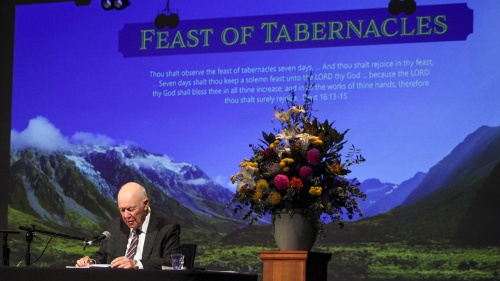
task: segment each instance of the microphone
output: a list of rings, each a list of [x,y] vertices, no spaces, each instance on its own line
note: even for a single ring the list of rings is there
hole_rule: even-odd
[[[104,231],[101,235],[94,238],[89,241],[85,241],[84,244],[84,246],[89,246],[95,243],[97,243],[103,240],[105,240],[111,237],[111,233],[107,231]]]

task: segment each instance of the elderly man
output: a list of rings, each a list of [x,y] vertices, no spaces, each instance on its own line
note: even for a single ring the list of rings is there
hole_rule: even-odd
[[[121,217],[115,219],[109,223],[107,229],[111,234],[111,238],[102,242],[101,248],[90,257],[86,256],[76,261],[76,267],[87,266],[91,264],[109,264],[114,268],[139,269],[161,269],[162,265],[170,264],[170,254],[180,251],[180,225],[167,217],[155,212],[150,209],[149,202],[145,189],[141,185],[131,182],[122,186],[117,196],[118,206]]]

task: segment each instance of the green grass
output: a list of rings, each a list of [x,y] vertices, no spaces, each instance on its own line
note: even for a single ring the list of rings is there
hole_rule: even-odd
[[[479,248],[459,247],[448,245],[411,245],[399,243],[389,244],[370,243],[366,244],[356,244],[318,247],[319,251],[332,253],[332,259],[329,264],[329,279],[334,280],[485,280],[489,279],[494,280],[500,278],[500,247]]]
[[[385,241],[361,243],[357,242],[347,243],[336,243],[329,240],[318,241],[312,251],[332,253],[332,258],[328,265],[328,280],[344,281],[369,280],[409,280],[500,280],[500,247],[478,247],[456,246],[443,242],[428,241],[424,243],[389,242]],[[228,270],[258,273],[262,273],[262,262],[259,256],[259,251],[278,250],[271,235],[267,235],[269,228],[248,236],[239,236],[244,240],[260,239],[244,245],[227,242],[216,242],[216,236],[204,235],[206,240],[197,243],[198,247],[195,266],[215,270]],[[77,259],[84,255],[88,255],[97,250],[97,246],[92,246],[84,250],[81,241],[57,237],[50,240],[50,236],[38,233],[31,244],[31,261],[34,267],[63,267],[67,265],[73,265]],[[44,221],[9,208],[9,229],[16,229],[20,226],[30,226],[34,224],[40,229],[78,235],[78,233],[68,233],[69,229],[62,229],[56,225],[51,225]],[[26,245],[25,232],[21,231],[20,235],[9,234],[9,245],[11,249],[10,266],[24,266]],[[40,261],[34,261],[41,255]]]
[[[328,280],[425,280],[500,280],[500,247],[477,248],[459,247],[448,245],[410,245],[397,243],[391,244],[368,243],[330,246],[318,245],[312,250],[332,253],[332,258],[328,265]],[[262,262],[259,257],[259,251],[278,249],[274,247],[234,246],[217,244],[199,245],[196,261],[196,266],[217,270],[230,270],[261,273],[262,269]]]
[[[83,250],[83,241],[59,237],[52,237],[49,235],[35,232],[35,235],[30,244],[30,261],[33,267],[63,267],[67,265],[74,265],[76,259],[84,255],[90,254],[98,248],[95,246],[89,247]],[[58,226],[51,225],[42,220],[25,214],[9,207],[9,229],[14,230],[19,230],[20,234],[11,234],[8,238],[8,245],[11,250],[10,257],[10,266],[25,266],[25,254],[27,250],[26,231],[20,230],[18,226],[23,226],[30,227],[35,224],[35,229],[39,229],[57,233],[62,233],[80,236],[78,231],[73,231],[66,229],[62,229]]]
[[[329,246],[319,245],[312,250],[332,253],[332,258],[328,265],[328,280],[344,281],[369,280],[500,280],[500,247],[474,248],[445,245],[417,245],[368,243],[370,244],[354,244]],[[225,245],[218,242],[208,244],[199,244],[196,259],[196,267],[200,267],[213,270],[232,270],[242,272],[262,273],[262,262],[259,257],[259,252],[267,250],[278,250],[273,246],[266,247]],[[89,247],[84,251],[80,243],[69,239],[53,238],[41,259],[31,266],[38,267],[61,267],[74,264],[75,260],[80,257],[92,253],[98,247]],[[32,262],[39,256],[50,238],[45,236],[39,235],[32,244]],[[17,248],[12,250],[11,259],[11,266],[16,266],[18,262],[22,262],[20,266],[24,266],[24,249]],[[9,242],[10,246],[24,244],[17,236],[16,241]]]

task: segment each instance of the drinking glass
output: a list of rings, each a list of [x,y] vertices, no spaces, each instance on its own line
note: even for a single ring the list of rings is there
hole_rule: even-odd
[[[179,270],[183,269],[184,263],[184,255],[180,254],[172,254],[171,257],[172,264],[172,268],[175,270]]]

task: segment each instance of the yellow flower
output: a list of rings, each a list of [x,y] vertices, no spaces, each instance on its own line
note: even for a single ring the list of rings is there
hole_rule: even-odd
[[[322,194],[322,187],[317,187],[316,190],[316,195],[319,196]]]
[[[236,181],[236,177],[233,175],[231,175],[230,179],[233,185]]]
[[[281,160],[279,164],[282,170],[282,171],[287,172],[291,169],[286,165],[293,163],[295,161],[291,158],[285,158]]]
[[[261,191],[269,187],[269,186],[266,180],[264,179],[260,179],[256,182],[256,186],[255,188],[259,191]]]
[[[312,186],[309,191],[309,192],[311,195],[320,196],[322,192],[322,187],[316,186]]]
[[[254,201],[258,201],[262,199],[263,195],[263,192],[260,190],[256,190],[253,194],[252,198]]]
[[[243,162],[240,162],[239,167],[245,167],[247,162],[249,162],[249,160],[245,158],[244,158]]]
[[[274,142],[270,144],[270,148],[274,149],[275,148],[280,144],[280,140],[275,140]]]
[[[321,141],[317,136],[312,136],[311,135],[310,140],[313,145],[322,145],[323,143],[322,139]]]
[[[273,205],[276,205],[280,203],[281,201],[281,196],[278,192],[274,191],[268,195],[269,202]]]
[[[246,186],[241,186],[238,190],[237,188],[237,192],[241,194],[242,195],[243,195],[247,194],[250,189]]]
[[[247,159],[243,159],[245,160],[238,165],[241,167],[247,168],[251,168],[255,171],[253,172],[257,172],[259,170],[257,166],[258,166],[258,163],[256,162],[252,162]]]

